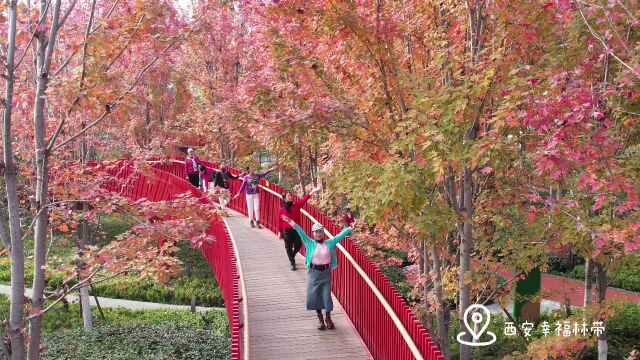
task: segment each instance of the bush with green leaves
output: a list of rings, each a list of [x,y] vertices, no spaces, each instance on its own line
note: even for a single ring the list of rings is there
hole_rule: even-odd
[[[182,305],[190,305],[192,295],[196,295],[196,305],[200,306],[215,307],[222,307],[224,303],[221,292],[212,275],[208,279],[204,279],[191,277],[180,277],[173,280],[167,285],[161,284],[149,278],[140,279],[134,275],[129,276],[122,276],[102,283],[98,283],[90,293],[103,297],[133,300],[139,301],[160,303]]]
[[[135,274],[120,276],[105,282],[99,283],[91,289],[91,293],[99,296],[131,300],[181,305],[190,305],[192,295],[196,296],[196,306],[219,307],[224,306],[222,294],[206,261],[198,249],[194,249],[182,244],[175,255],[184,265],[182,273],[167,284],[161,284],[150,278],[141,279]],[[105,245],[130,227],[131,219],[110,216],[104,216],[101,220],[101,234],[94,239],[96,245]],[[61,288],[65,276],[50,269],[45,277],[46,289],[52,291]],[[8,256],[0,256],[0,284],[10,284],[10,262]],[[71,256],[73,252],[73,243],[68,242],[58,242],[51,248],[52,253],[60,257]],[[33,278],[33,260],[26,259],[25,268],[25,283],[29,288]],[[32,242],[26,241],[27,254],[32,247]],[[76,283],[76,279],[72,279],[66,284],[71,287]]]
[[[225,311],[221,309],[210,310],[205,312],[192,313],[187,310],[159,309],[150,310],[118,308],[102,308],[104,320],[96,306],[92,306],[93,323],[97,326],[112,324],[158,324],[164,322],[179,322],[194,327],[203,327],[212,328],[221,333],[228,334],[228,319]],[[61,301],[43,315],[43,333],[45,334],[62,330],[68,330],[82,327],[83,322],[78,303],[68,303]],[[9,313],[9,303],[5,295],[0,295],[0,319],[8,319]]]
[[[214,329],[203,327],[198,328],[179,322],[165,322],[155,324],[115,324],[96,327],[92,332],[85,332],[81,329],[62,331],[49,334],[43,338],[44,349],[42,353],[42,359],[125,360],[135,359],[144,360],[156,360],[228,359],[230,354],[230,342],[228,338]]]
[[[628,268],[622,268],[607,274],[607,286],[614,287],[630,291],[640,292],[640,268],[636,267],[630,267]],[[577,265],[570,274],[572,278],[583,280],[585,276],[585,265]],[[594,278],[595,280],[595,273]]]

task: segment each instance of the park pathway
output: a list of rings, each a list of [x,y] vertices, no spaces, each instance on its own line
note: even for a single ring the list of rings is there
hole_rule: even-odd
[[[298,255],[298,271],[290,270],[283,243],[273,233],[266,229],[251,228],[248,218],[232,211],[232,216],[224,218],[237,247],[242,266],[247,295],[250,359],[285,359],[289,360],[316,359],[373,359],[347,316],[334,296],[334,310],[331,315],[337,329],[321,331],[316,329],[317,319],[315,312],[306,310],[306,283],[307,271],[303,263],[303,258]]]

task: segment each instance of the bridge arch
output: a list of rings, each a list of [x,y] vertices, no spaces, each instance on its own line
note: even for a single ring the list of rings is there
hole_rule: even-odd
[[[443,359],[439,349],[417,317],[376,265],[348,238],[341,243],[337,253],[340,266],[332,272],[332,290],[372,355],[375,359]],[[217,219],[212,221],[206,232],[217,240],[204,245],[201,250],[218,282],[224,297],[232,343],[231,359],[249,359],[249,347],[246,294],[237,249],[227,227],[223,221]],[[131,160],[96,164],[115,178],[105,186],[111,191],[117,192],[133,199],[146,198],[152,201],[168,200],[179,194],[188,193],[206,203],[211,202],[201,192],[184,180],[186,176],[184,162],[178,159],[162,159],[150,162],[150,171],[140,171],[135,169]],[[260,185],[261,223],[271,231],[276,232],[280,203],[280,195],[286,190],[261,178]],[[303,208],[300,226],[308,233],[315,222],[323,224],[329,236],[339,232],[340,228],[328,217],[312,205],[306,204]],[[246,215],[245,197],[239,197],[228,204],[231,209]],[[238,191],[239,182],[231,182],[231,192]],[[213,163],[204,162],[207,166],[216,167]],[[115,179],[128,179],[123,184]],[[238,169],[231,169],[232,173],[239,174]]]

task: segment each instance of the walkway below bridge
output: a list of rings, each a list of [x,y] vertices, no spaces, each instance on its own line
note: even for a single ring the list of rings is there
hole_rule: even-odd
[[[232,211],[230,216],[224,219],[236,244],[245,282],[248,309],[249,349],[249,358],[253,360],[264,359],[286,359],[290,360],[315,359],[373,359],[364,343],[334,296],[333,300],[335,307],[331,315],[337,329],[320,331],[316,329],[317,319],[315,312],[306,310],[306,283],[307,273],[302,257],[298,255],[298,271],[290,270],[283,242],[267,229],[251,228],[248,218]]]

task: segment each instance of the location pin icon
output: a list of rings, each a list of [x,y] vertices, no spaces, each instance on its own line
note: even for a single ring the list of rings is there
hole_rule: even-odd
[[[478,304],[474,304],[467,308],[464,314],[464,323],[467,329],[472,336],[474,340],[478,340],[486,330],[490,322],[490,313],[487,308],[483,306]],[[484,324],[476,334],[475,330],[475,325],[480,324],[484,321]],[[472,313],[471,318],[473,325],[470,325],[468,321],[469,313]]]

